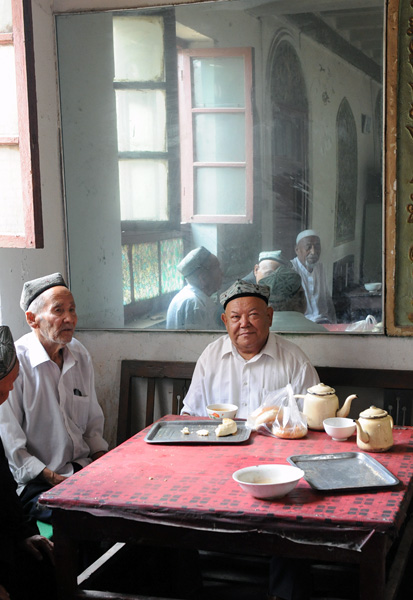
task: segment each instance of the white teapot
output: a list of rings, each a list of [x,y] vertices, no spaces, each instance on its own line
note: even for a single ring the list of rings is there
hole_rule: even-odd
[[[304,399],[302,412],[306,415],[308,428],[318,430],[323,430],[323,423],[324,419],[332,417],[347,417],[350,410],[352,400],[357,397],[355,394],[348,396],[340,410],[339,407],[339,401],[334,389],[322,383],[320,383],[307,389],[307,394],[304,395],[296,394],[295,397]]]
[[[386,410],[372,406],[360,413],[359,420],[355,420],[357,428],[357,444],[360,449],[370,452],[384,452],[390,449],[393,445],[393,420]]]

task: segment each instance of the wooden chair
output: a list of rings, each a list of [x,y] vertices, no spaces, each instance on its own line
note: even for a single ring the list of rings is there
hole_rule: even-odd
[[[183,399],[189,387],[195,366],[194,362],[170,362],[127,360],[123,360],[121,366],[121,375],[118,420],[117,437],[117,445],[128,439],[133,434],[131,421],[132,409],[132,379],[137,377],[147,380],[146,393],[146,398],[142,399],[138,397],[136,400],[140,406],[145,406],[145,427],[151,424],[154,420],[156,387],[159,382],[166,379],[172,380],[172,394],[170,414],[179,414]]]

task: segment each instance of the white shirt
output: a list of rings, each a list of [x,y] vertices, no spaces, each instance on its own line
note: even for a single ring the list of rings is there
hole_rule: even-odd
[[[228,335],[222,337],[208,345],[197,361],[191,384],[183,404],[182,412],[197,416],[207,416],[206,406],[215,403],[230,403],[239,406],[236,417],[245,418],[262,404],[264,392],[280,389],[291,383],[294,393],[301,394],[306,393],[307,388],[319,382],[318,374],[310,363],[308,358],[297,345],[271,332],[268,340],[261,352],[248,361],[242,358],[233,345]]]
[[[293,269],[300,274],[303,288],[305,292],[307,303],[307,309],[304,316],[315,322],[322,320],[327,320],[331,323],[336,323],[336,316],[334,307],[330,292],[327,283],[324,268],[322,263],[318,262],[314,264],[313,272],[309,272],[305,266],[300,261],[296,256],[291,262]]]
[[[31,332],[18,340],[15,344],[20,365],[20,372],[8,399],[0,408],[0,433],[12,473],[18,485],[18,493],[46,467],[66,477],[73,473],[72,461],[84,466],[91,462],[90,456],[99,451],[106,451],[109,444],[102,438],[104,421],[103,412],[97,400],[94,385],[94,371],[89,353],[81,343],[74,338],[63,350],[63,366],[62,371],[50,358],[35,334]]]
[[[166,324],[167,329],[182,329],[215,330],[220,328],[218,306],[211,297],[207,296],[204,292],[188,283],[172,300],[168,308]]]

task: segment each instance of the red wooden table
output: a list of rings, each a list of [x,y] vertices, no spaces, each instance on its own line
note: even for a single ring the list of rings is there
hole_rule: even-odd
[[[62,599],[76,597],[76,548],[80,540],[109,539],[116,541],[137,541],[173,547],[186,547],[253,554],[274,555],[337,562],[356,563],[360,565],[360,598],[380,600],[386,597],[386,557],[405,524],[413,493],[413,427],[394,430],[395,445],[388,453],[371,454],[401,481],[399,485],[378,490],[339,493],[335,491],[327,493],[314,490],[302,479],[296,488],[281,500],[258,500],[245,493],[232,478],[232,473],[242,467],[265,463],[285,463],[290,455],[359,451],[354,435],[345,442],[332,441],[324,432],[310,432],[302,440],[285,440],[253,434],[248,442],[241,444],[204,445],[150,444],[143,440],[148,430],[141,432],[41,497],[41,502],[52,508],[57,567]]]

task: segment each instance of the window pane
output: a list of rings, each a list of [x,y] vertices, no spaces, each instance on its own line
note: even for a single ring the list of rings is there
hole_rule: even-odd
[[[195,132],[195,161],[206,162],[245,162],[245,119],[244,114],[196,114],[194,126]]]
[[[184,284],[184,279],[177,269],[177,266],[183,257],[183,239],[171,239],[169,240],[164,240],[160,242],[161,262],[161,293],[166,293],[181,289]]]
[[[163,36],[163,21],[161,17],[151,17],[114,17],[113,21],[115,68],[115,76],[116,80],[137,81],[164,81]]]
[[[11,4],[11,0],[0,0],[0,33],[12,33],[12,17]]]
[[[0,215],[1,231],[2,235],[24,235],[24,220],[22,194],[21,179],[21,169],[19,148],[11,146],[0,146]]]
[[[193,106],[197,108],[206,107],[245,107],[244,82],[244,59],[241,57],[209,57],[207,58],[196,58],[192,59],[193,78]]]
[[[17,102],[16,91],[15,68],[15,58],[13,45],[0,45],[0,87],[1,91],[0,96],[0,136],[18,136],[18,131]]]
[[[225,214],[238,215],[244,215],[246,210],[246,193],[245,168],[197,168],[195,174],[195,200],[196,214],[213,214],[221,215]]]
[[[165,90],[147,90],[143,91],[129,90],[116,90],[118,146],[119,151],[166,151],[166,117]]]
[[[128,250],[128,245],[124,245],[122,248],[122,268],[123,290],[123,304],[126,305],[131,303],[132,299],[131,287],[130,276],[130,268]]]
[[[162,160],[139,159],[135,160],[119,160],[119,172],[121,207],[121,220],[127,220],[164,221],[168,219],[167,194],[167,160]]]
[[[152,298],[159,295],[159,274],[158,247],[158,243],[149,243],[145,244],[134,244],[132,248],[132,263],[135,301]]]

